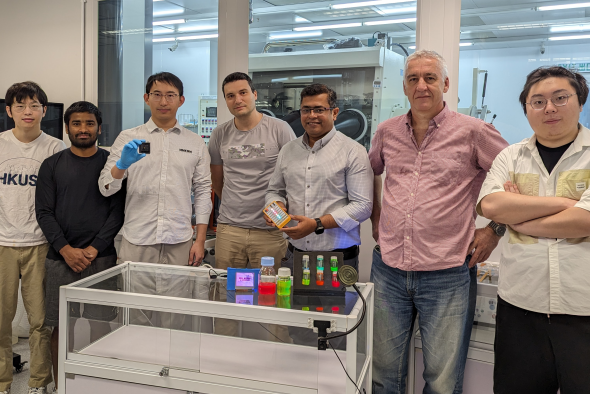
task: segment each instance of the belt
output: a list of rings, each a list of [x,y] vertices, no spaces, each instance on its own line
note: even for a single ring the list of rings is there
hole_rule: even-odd
[[[359,247],[360,246],[356,245],[351,246],[351,247],[343,249],[336,249],[326,252],[342,252],[343,254],[343,259],[346,260],[350,260],[356,258],[359,254]],[[292,252],[296,251],[300,252],[305,253],[306,251],[296,248],[290,243],[288,245],[288,250]]]

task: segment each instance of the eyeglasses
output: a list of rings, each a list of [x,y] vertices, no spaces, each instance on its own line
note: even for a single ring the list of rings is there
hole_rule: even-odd
[[[154,99],[158,101],[160,101],[164,96],[166,99],[166,101],[171,102],[172,102],[176,99],[175,98],[179,96],[178,94],[171,94],[173,93],[165,94],[165,95],[158,92],[153,92],[148,94]]]
[[[312,112],[316,114],[316,115],[320,115],[324,114],[324,112],[333,110],[335,108],[329,108],[320,107],[316,108],[304,108],[300,109],[300,113],[303,115],[308,115],[312,113]]]
[[[17,104],[12,106],[12,111],[16,113],[22,113],[28,106],[33,112],[38,112],[42,111],[43,107],[43,105],[39,104],[31,104],[27,105],[21,104]]]
[[[553,95],[550,99],[554,106],[558,107],[565,106],[568,102],[569,97],[577,94],[560,94],[558,95]],[[536,110],[541,110],[545,109],[548,102],[548,100],[544,98],[536,98],[529,103],[524,103],[531,105],[532,108]]]

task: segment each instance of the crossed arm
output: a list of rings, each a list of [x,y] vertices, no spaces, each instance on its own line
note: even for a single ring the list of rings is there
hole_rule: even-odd
[[[483,216],[497,222],[507,224],[515,231],[531,236],[549,238],[574,238],[590,236],[590,212],[584,209],[575,207],[576,201],[571,199],[560,197],[526,196],[521,194],[516,185],[509,181],[504,184],[504,192],[497,192],[488,195],[481,200],[481,208]],[[588,190],[581,198],[590,198]]]

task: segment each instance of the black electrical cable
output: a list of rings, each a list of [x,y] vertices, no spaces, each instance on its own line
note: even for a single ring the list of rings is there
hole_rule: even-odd
[[[286,343],[285,341],[284,341],[280,338],[274,334],[272,332],[262,325],[262,323],[258,323],[261,327],[269,333],[276,338],[281,342]]]
[[[317,339],[319,340],[328,340],[348,335],[358,328],[358,327],[362,322],[364,319],[366,311],[366,301],[362,294],[356,285],[357,284],[352,284],[352,286],[356,291],[359,295],[363,303],[363,308],[361,316],[358,322],[349,330],[343,333],[331,336],[321,337]]]
[[[348,378],[354,385],[359,393],[361,393],[361,392],[358,386],[355,381],[351,378],[343,364],[336,351],[331,345],[328,340],[327,342],[328,346],[333,350],[340,363]],[[366,394],[366,391],[363,387],[363,393]]]
[[[405,54],[407,58],[409,55],[408,51],[405,48],[405,47],[398,43],[392,43],[389,45],[394,45],[400,47],[403,51]]]

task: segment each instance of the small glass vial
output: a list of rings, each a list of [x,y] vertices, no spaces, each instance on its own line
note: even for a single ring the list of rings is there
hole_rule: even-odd
[[[276,294],[276,274],[274,268],[274,257],[261,257],[261,268],[259,272],[259,279],[258,283],[259,285],[258,289],[260,294]]]
[[[304,269],[303,271],[302,284],[307,286],[310,285],[310,277],[311,279],[310,270],[308,269]]]
[[[338,269],[338,258],[335,256],[331,256],[330,261],[330,265],[331,271],[337,271]]]
[[[317,255],[317,263],[316,265],[318,270],[323,270],[324,268],[324,259],[323,255]]]
[[[286,267],[280,267],[278,273],[277,294],[281,296],[286,296],[291,294],[291,273],[290,268]]]
[[[308,255],[303,255],[302,258],[302,269],[304,270],[309,269],[309,263],[310,259]]]
[[[340,284],[338,280],[338,275],[337,271],[333,271],[332,274],[332,286],[335,287],[340,287]]]
[[[323,286],[324,284],[324,273],[323,266],[321,270],[319,267],[318,267],[316,275],[316,285],[319,286]]]

